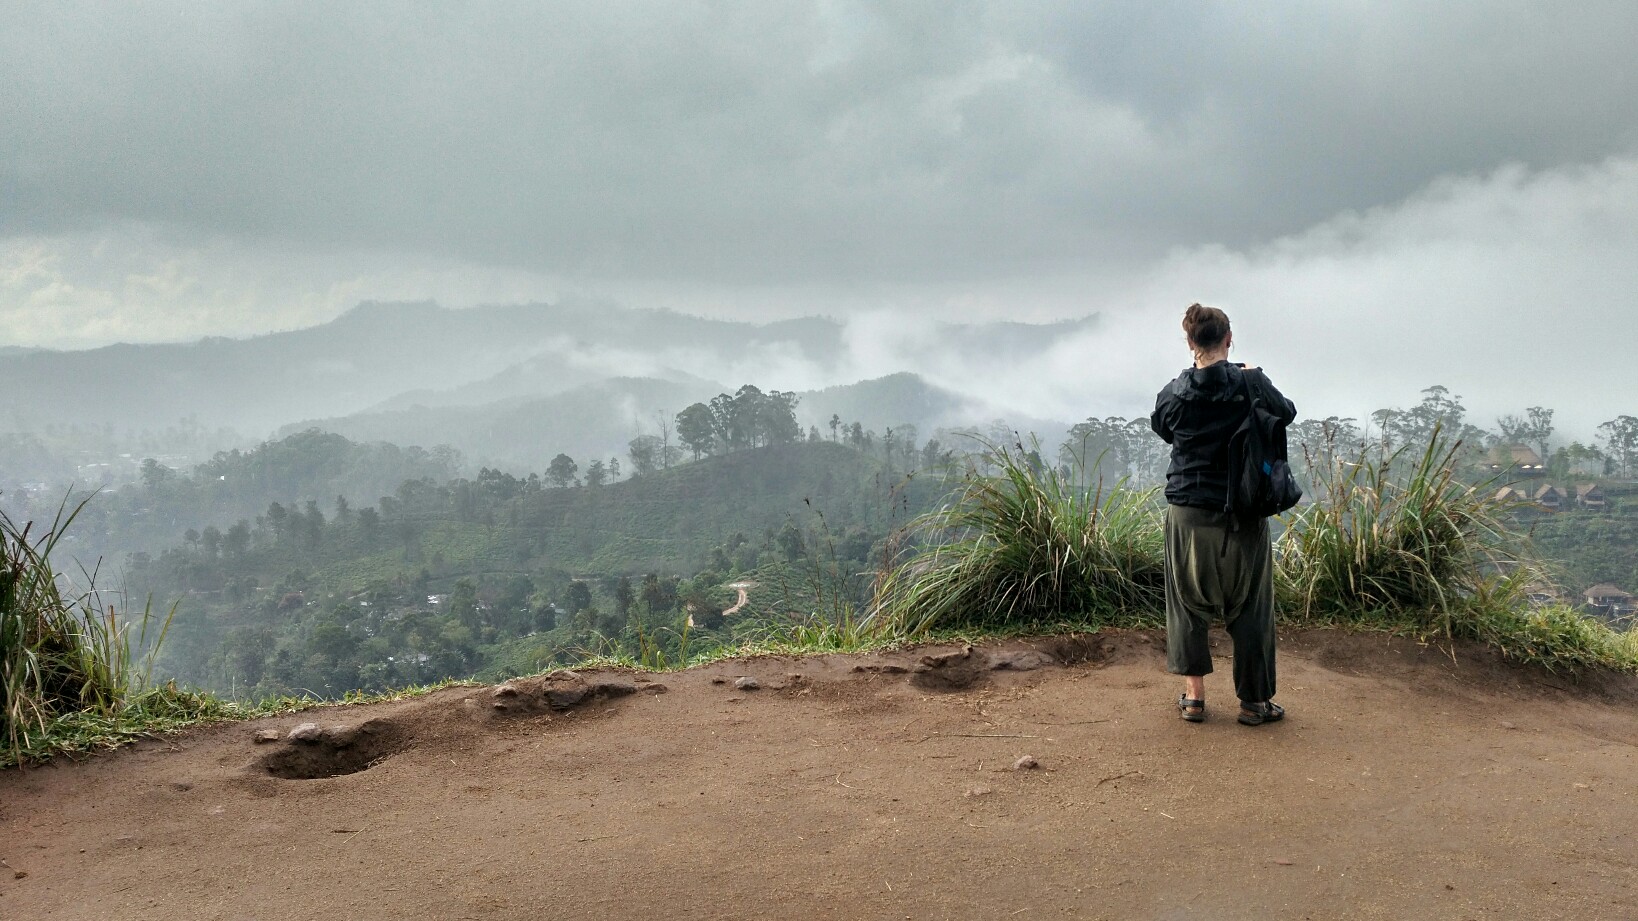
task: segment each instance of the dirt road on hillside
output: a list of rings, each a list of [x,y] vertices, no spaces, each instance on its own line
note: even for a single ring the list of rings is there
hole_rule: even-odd
[[[93,759],[0,774],[0,919],[400,919],[679,918],[1638,919],[1638,684],[1611,679],[1588,685],[1499,663],[1482,650],[1445,653],[1382,638],[1319,632],[1283,638],[1280,700],[1290,712],[1285,722],[1252,729],[1235,724],[1225,659],[1208,682],[1209,722],[1180,722],[1157,636],[1130,633],[867,656],[723,663],[681,674],[584,673],[205,729]],[[288,732],[305,721],[319,725],[316,740],[254,743],[257,730]],[[1026,754],[1039,768],[1012,768]]]

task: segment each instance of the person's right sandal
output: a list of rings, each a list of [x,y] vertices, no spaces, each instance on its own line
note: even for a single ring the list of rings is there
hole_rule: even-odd
[[[1254,726],[1281,720],[1285,713],[1281,706],[1271,701],[1256,703],[1241,701],[1238,722],[1245,725]]]

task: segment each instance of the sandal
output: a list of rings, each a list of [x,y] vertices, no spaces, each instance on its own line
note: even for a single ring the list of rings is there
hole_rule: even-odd
[[[1206,721],[1205,701],[1201,699],[1188,698],[1185,694],[1181,694],[1178,699],[1177,706],[1183,720],[1194,723],[1200,723]]]
[[[1283,719],[1285,712],[1281,706],[1271,701],[1256,703],[1241,701],[1238,722],[1245,725],[1254,726],[1277,721]]]

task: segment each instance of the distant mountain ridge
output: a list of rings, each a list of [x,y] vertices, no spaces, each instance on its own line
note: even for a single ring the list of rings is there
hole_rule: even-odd
[[[850,338],[861,334],[838,320],[813,316],[760,323],[706,318],[585,299],[448,310],[432,302],[365,303],[320,326],[244,339],[210,338],[191,343],[121,344],[83,351],[0,349],[0,391],[8,396],[0,432],[36,432],[69,426],[106,431],[129,444],[138,432],[161,432],[185,419],[193,429],[237,431],[241,445],[313,425],[351,437],[420,445],[451,444],[473,460],[486,457],[537,464],[537,451],[601,453],[624,445],[645,421],[747,383],[773,390],[787,377],[837,380],[855,367]],[[980,423],[999,412],[906,373],[805,393],[801,409],[803,424],[825,426],[832,413],[875,429],[905,423],[921,426]],[[1064,335],[1098,322],[1096,316],[1059,323],[932,324],[900,351],[910,356],[925,348],[947,362],[1026,361]],[[571,393],[592,402],[576,410]],[[615,421],[590,421],[599,412]]]
[[[210,427],[227,426],[255,437],[299,419],[349,414],[372,407],[407,391],[459,387],[493,376],[505,368],[547,355],[609,347],[636,353],[689,348],[708,354],[776,342],[824,365],[835,361],[841,349],[841,324],[822,319],[760,324],[707,319],[595,302],[446,309],[431,303],[363,304],[331,322],[311,328],[242,339],[213,338],[185,344],[115,345],[84,351],[14,351],[0,357],[0,387],[12,403],[0,425],[17,432],[67,423],[128,430],[161,429],[189,416]]]

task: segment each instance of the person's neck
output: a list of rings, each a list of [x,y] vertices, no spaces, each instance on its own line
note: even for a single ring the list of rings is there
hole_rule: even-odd
[[[1227,360],[1228,354],[1227,348],[1222,350],[1199,354],[1196,358],[1195,363],[1196,368],[1203,369],[1220,362]]]

